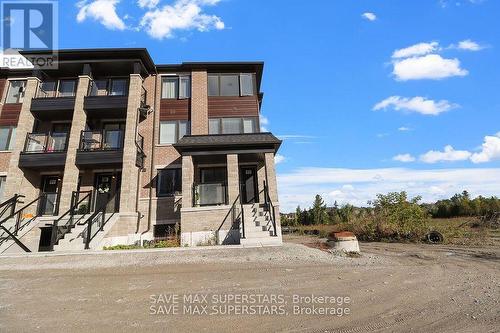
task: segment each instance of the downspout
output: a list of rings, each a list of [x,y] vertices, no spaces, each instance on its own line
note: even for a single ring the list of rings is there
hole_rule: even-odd
[[[154,107],[153,114],[153,123],[152,138],[151,145],[152,143],[151,158],[150,173],[149,182],[150,186],[149,187],[149,194],[148,217],[148,225],[147,230],[140,234],[142,239],[142,235],[151,230],[151,225],[152,201],[153,189],[152,182],[154,174],[155,151],[156,133],[156,114],[158,110],[157,105],[157,88],[158,78],[155,74],[154,94],[154,98],[153,103]]]

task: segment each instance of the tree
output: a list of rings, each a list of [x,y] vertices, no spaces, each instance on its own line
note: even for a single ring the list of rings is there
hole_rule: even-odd
[[[302,224],[302,211],[299,204],[296,209],[295,216],[294,225],[298,225]]]
[[[324,224],[328,221],[326,209],[326,205],[323,200],[321,196],[317,194],[310,212],[312,221],[311,220],[312,224]]]

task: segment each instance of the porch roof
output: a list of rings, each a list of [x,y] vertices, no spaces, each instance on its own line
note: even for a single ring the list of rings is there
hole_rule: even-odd
[[[277,138],[271,133],[267,132],[261,133],[233,134],[203,135],[188,135],[181,138],[177,143],[173,145],[178,152],[185,155],[224,153],[242,153],[271,152],[276,153],[281,145],[282,141]]]

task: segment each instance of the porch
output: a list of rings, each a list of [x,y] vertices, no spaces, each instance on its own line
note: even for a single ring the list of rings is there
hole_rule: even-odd
[[[276,183],[274,155],[282,142],[269,133],[255,133],[251,134],[212,135],[184,136],[174,147],[182,154],[182,180],[181,245],[197,246],[207,243],[240,243],[249,236],[275,236],[279,233],[279,207]]]

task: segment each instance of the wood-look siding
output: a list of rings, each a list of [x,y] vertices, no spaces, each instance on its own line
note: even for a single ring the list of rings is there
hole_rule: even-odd
[[[259,112],[258,101],[257,96],[228,97],[216,96],[208,97],[208,117],[224,117],[259,116]]]
[[[190,109],[191,99],[162,99],[160,102],[160,121],[171,120],[190,120]]]
[[[17,103],[15,104],[4,104],[0,114],[0,126],[17,126],[22,105],[22,103]]]
[[[0,98],[4,97],[3,96],[3,94],[7,81],[6,79],[0,79]]]

